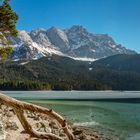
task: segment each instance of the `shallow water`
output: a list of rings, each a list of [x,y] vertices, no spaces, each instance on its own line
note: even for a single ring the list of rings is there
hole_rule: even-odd
[[[127,139],[130,140],[140,140],[140,133],[137,134]]]
[[[47,107],[47,108],[51,108],[63,115],[66,119],[75,124],[88,127],[93,128],[94,131],[97,131],[104,135],[108,137],[110,137],[114,140],[138,140],[140,136],[139,134],[140,130],[140,103],[126,103],[108,102],[86,101],[81,101],[75,100],[77,101],[53,100],[46,100],[50,97],[54,99],[60,99],[58,98],[60,94],[61,93],[61,100],[63,95],[65,95],[65,99],[67,94],[68,95],[72,94],[71,98],[75,97],[74,96],[78,99],[78,95],[80,99],[86,96],[86,99],[90,98],[91,99],[96,97],[97,98],[104,98],[105,94],[108,94],[107,97],[112,99],[113,98],[124,98],[130,96],[128,97],[133,97],[132,95],[133,93],[134,97],[140,97],[140,92],[136,92],[130,93],[132,92],[127,93],[113,92],[110,93],[106,92],[85,92],[87,93],[81,92],[74,92],[70,93],[64,92],[51,92],[47,93],[43,92],[26,92],[22,91],[24,92],[12,92],[8,94],[8,95],[22,99],[26,100],[26,101],[30,102]],[[63,97],[64,100],[64,96]]]
[[[56,111],[63,115],[67,119],[71,122],[76,123],[74,124],[93,128],[95,130],[100,132],[108,137],[112,137],[113,139],[114,140],[121,140],[126,139],[126,137],[132,136],[140,132],[140,104],[116,103],[99,102],[83,101],[56,101],[45,101],[37,100],[39,101],[27,100],[30,102],[44,106],[49,108],[53,108]]]

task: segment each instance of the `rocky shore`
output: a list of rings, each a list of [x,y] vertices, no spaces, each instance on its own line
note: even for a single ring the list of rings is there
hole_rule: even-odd
[[[30,135],[25,132],[15,113],[13,109],[8,107],[4,105],[1,105],[0,108],[0,140],[40,140],[37,138],[30,137]],[[33,128],[35,130],[39,132],[50,133],[52,133],[59,136],[65,140],[69,140],[68,139],[58,123],[56,121],[49,117],[45,115],[38,113],[32,113],[28,111],[25,111],[24,114],[26,117],[26,118]],[[110,140],[97,134],[97,132],[92,132],[85,128],[71,125],[72,127],[72,131],[76,138],[76,140]]]

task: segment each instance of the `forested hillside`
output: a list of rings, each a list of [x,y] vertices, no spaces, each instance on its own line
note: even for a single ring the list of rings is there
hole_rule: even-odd
[[[140,55],[118,55],[102,59],[91,63],[91,62],[76,61],[67,57],[63,57],[54,55],[35,60],[27,61],[26,60],[20,61],[7,61],[4,65],[1,61],[0,66],[0,89],[3,90],[140,90],[140,70],[139,66]]]

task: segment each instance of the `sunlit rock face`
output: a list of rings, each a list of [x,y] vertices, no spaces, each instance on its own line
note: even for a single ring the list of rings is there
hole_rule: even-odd
[[[68,29],[62,29],[64,30],[54,27],[53,27],[47,30],[40,28],[39,28],[28,33],[29,32],[23,31],[19,31],[18,35],[19,36],[15,38],[11,38],[13,45],[14,50],[10,57],[12,59],[37,59],[45,56],[54,54],[58,55],[62,55],[70,57],[76,59],[86,60],[91,59],[95,60],[117,54],[135,54],[136,52],[132,50],[127,49],[121,45],[116,43],[113,39],[113,38],[106,34],[99,34],[89,33],[84,27],[77,25],[75,25]]]

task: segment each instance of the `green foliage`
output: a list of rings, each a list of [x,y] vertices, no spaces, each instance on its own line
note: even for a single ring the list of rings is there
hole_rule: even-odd
[[[28,81],[30,80],[26,81],[20,80],[22,81],[0,81],[0,89],[5,90],[50,90],[51,88],[51,86],[47,83],[42,83],[35,81]]]
[[[0,32],[2,33],[1,38],[3,34],[4,37],[11,36],[16,36],[17,34],[16,25],[16,21],[17,23],[18,18],[17,14],[12,10],[10,5],[9,4],[9,0],[4,0],[4,1],[0,7]]]
[[[0,50],[0,59],[1,57],[3,61],[4,60],[5,61],[10,54],[11,54],[13,50],[12,47],[1,47]]]
[[[8,40],[9,37],[13,36],[17,36],[16,23],[18,19],[18,17],[16,13],[12,10],[10,4],[9,5],[9,0],[3,0],[5,1],[0,1],[0,41],[2,45],[1,47],[0,45],[0,58],[4,60],[4,62],[12,51],[12,48],[8,45],[11,45],[11,41]]]

